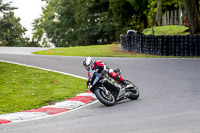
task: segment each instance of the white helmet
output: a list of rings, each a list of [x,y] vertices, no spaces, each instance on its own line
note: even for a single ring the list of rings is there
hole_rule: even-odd
[[[94,66],[94,62],[91,57],[87,57],[87,58],[83,60],[83,65],[88,72],[91,68],[92,70]]]

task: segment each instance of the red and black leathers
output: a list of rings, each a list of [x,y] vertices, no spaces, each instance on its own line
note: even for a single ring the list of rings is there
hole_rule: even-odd
[[[97,70],[98,73],[101,73],[103,70],[108,69],[109,71],[109,75],[115,79],[120,80],[118,81],[124,82],[124,79],[117,73],[112,70],[114,69],[112,69],[108,67],[107,67],[105,63],[99,60],[100,61],[96,61],[95,60],[93,69]]]

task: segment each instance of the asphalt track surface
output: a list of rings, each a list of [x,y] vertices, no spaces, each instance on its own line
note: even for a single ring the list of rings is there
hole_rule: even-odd
[[[145,59],[123,58],[94,58],[95,60],[100,59],[104,61],[109,66],[113,68],[121,68],[123,77],[132,81],[140,89],[140,95],[139,99],[135,101],[127,100],[122,101],[111,107],[107,107],[98,102],[77,110],[46,118],[36,120],[14,123],[0,125],[0,133],[87,133],[91,132],[98,133],[200,133],[200,60],[196,59]],[[10,61],[54,70],[73,74],[85,77],[88,75],[82,66],[83,57],[46,56],[23,54],[4,52],[4,53],[0,51],[0,60]]]

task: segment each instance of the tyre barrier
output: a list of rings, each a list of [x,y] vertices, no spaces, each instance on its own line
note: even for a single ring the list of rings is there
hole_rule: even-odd
[[[165,36],[155,36],[151,35],[133,34],[126,34],[120,36],[121,45],[123,49],[129,52],[134,52],[146,54],[160,55],[163,56],[200,56],[200,35],[185,35]]]

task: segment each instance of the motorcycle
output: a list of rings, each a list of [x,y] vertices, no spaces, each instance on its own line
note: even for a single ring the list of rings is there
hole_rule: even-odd
[[[137,100],[139,96],[139,91],[137,87],[131,82],[127,80],[124,81],[127,83],[126,87],[119,81],[113,78],[109,75],[108,70],[105,70],[100,73],[98,73],[94,70],[90,70],[88,73],[89,78],[87,82],[87,86],[90,91],[95,94],[98,100],[103,104],[107,106],[112,106],[117,102],[128,98],[132,100]],[[120,71],[118,68],[117,73],[121,74],[121,69]]]

